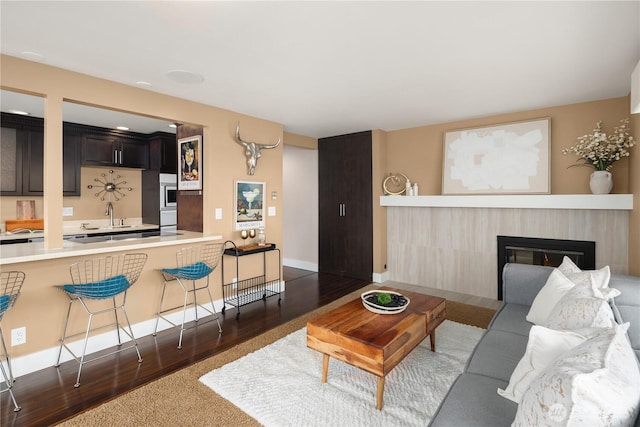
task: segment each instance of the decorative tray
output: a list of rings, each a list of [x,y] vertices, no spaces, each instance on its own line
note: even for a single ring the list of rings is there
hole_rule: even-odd
[[[403,295],[397,292],[384,290],[373,290],[361,294],[361,299],[364,307],[368,310],[377,314],[396,314],[404,311],[410,302],[410,299]],[[384,293],[388,294],[391,298],[391,301],[387,304],[380,304],[378,301],[378,295]]]

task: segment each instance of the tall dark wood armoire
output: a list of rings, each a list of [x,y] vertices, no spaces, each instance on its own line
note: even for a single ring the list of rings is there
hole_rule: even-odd
[[[319,186],[319,272],[329,273],[366,280],[372,280],[373,262],[372,178],[372,131],[356,133],[318,139]]]

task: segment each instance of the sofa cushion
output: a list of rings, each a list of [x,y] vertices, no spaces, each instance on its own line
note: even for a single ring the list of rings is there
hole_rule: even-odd
[[[505,304],[498,310],[489,326],[489,329],[515,333],[521,335],[528,336],[532,324],[526,321],[525,318],[529,310],[529,306],[517,304]]]
[[[515,416],[514,426],[553,425],[580,426],[585,425],[632,425],[636,419],[640,405],[640,371],[637,360],[626,336],[627,323],[605,331],[579,345],[552,363],[539,377],[534,380],[523,396]]]
[[[617,323],[622,323],[629,322],[630,326],[627,332],[632,346],[639,360],[640,358],[640,278],[635,276],[619,275],[614,274],[611,278],[610,286],[619,290],[622,293],[614,299],[611,304]]]
[[[517,409],[517,404],[501,397],[496,394],[495,390],[506,386],[507,382],[496,379],[469,373],[463,373],[458,377],[449,390],[445,398],[431,420],[429,426],[436,427],[443,427],[447,426],[456,427],[466,426],[491,427],[509,426],[514,419]]]
[[[571,331],[558,331],[535,325],[530,330],[526,351],[524,355],[514,370],[510,378],[508,387],[504,389],[498,389],[498,394],[517,403],[521,401],[522,396],[529,386],[532,381],[548,366],[558,357],[585,341],[587,338],[581,335]]]
[[[491,329],[486,332],[477,345],[467,362],[465,372],[473,373],[497,379],[508,382],[513,371],[523,356],[525,352],[528,340],[528,336],[508,332]],[[491,392],[496,394],[496,389]]]

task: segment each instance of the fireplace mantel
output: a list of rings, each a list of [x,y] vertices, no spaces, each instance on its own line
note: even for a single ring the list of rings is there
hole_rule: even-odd
[[[603,195],[581,194],[554,194],[552,195],[467,195],[461,196],[449,195],[399,196],[380,196],[380,206],[397,207],[441,207],[514,209],[571,209],[594,210],[633,210],[633,194],[611,194]]]

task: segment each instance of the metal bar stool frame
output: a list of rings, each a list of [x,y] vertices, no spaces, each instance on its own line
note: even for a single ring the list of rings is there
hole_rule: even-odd
[[[167,268],[160,270],[163,280],[163,287],[153,335],[156,337],[160,318],[175,327],[180,326],[178,349],[181,349],[184,331],[201,324],[216,320],[220,334],[222,329],[217,312],[215,308],[209,286],[210,276],[218,265],[221,260],[224,244],[220,243],[212,243],[196,246],[186,247],[178,250],[176,256],[177,268]],[[177,282],[185,294],[182,305],[169,308],[163,308],[167,285],[173,281]],[[185,327],[187,307],[195,307],[195,326]],[[211,306],[211,310],[197,301],[197,291],[206,290]],[[182,320],[180,324],[175,323],[165,316],[165,314],[182,308]],[[206,312],[205,316],[210,315],[215,316],[205,322],[196,323],[203,317],[198,315],[198,307]],[[196,287],[196,281],[204,278],[204,283]],[[189,294],[193,295],[193,301],[189,302]],[[191,280],[191,286],[186,285]]]
[[[75,388],[79,387],[82,368],[86,364],[134,347],[140,364],[143,360],[125,308],[128,289],[137,281],[147,260],[147,254],[141,253],[128,254],[95,258],[72,264],[70,268],[72,285],[55,286],[68,296],[69,300],[67,314],[61,339],[57,361],[55,366],[59,367],[63,348],[67,350],[79,364]],[[109,328],[114,326],[118,339],[117,349],[108,353],[85,360],[88,340],[92,332]],[[71,310],[76,300],[88,315],[87,327],[85,331],[67,335]],[[115,322],[97,327],[91,327],[94,316],[105,314],[113,311]],[[67,344],[67,340],[83,335],[82,355],[78,356]],[[112,303],[110,308],[96,309],[92,301],[110,299]],[[121,331],[131,339],[131,344],[123,347]],[[122,311],[125,323],[124,325],[118,317],[118,310]]]
[[[18,271],[6,271],[0,273],[0,323],[6,311],[14,305],[18,297],[25,278],[25,273]],[[14,412],[20,411],[21,409],[16,400],[12,389],[15,380],[11,366],[11,362],[3,336],[2,330],[0,325],[0,341],[2,345],[2,361],[0,358],[0,370],[7,388],[0,390],[1,393],[8,391],[14,405]],[[3,367],[6,362],[7,368]]]

